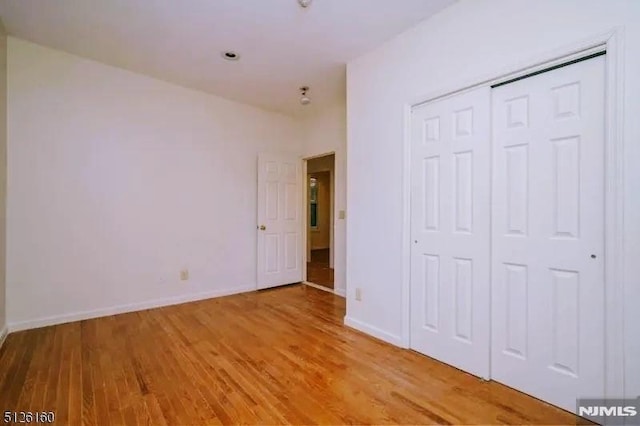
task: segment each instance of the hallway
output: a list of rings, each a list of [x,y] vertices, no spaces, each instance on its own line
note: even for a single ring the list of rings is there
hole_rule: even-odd
[[[311,250],[311,255],[310,262],[307,263],[307,281],[330,289],[334,289],[334,269],[330,268],[329,258],[330,256],[329,249],[319,249],[317,250]]]

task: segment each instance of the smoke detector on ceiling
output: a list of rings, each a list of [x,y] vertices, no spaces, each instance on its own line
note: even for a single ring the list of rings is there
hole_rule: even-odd
[[[312,0],[298,0],[299,5],[303,8],[306,8],[311,4]]]
[[[311,99],[307,96],[307,92],[309,91],[309,87],[307,86],[304,86],[300,87],[301,94],[300,103],[305,106],[311,103]]]

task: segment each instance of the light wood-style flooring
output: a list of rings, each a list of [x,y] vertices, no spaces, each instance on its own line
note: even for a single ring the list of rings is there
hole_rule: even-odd
[[[494,382],[486,382],[412,351],[397,348],[342,325],[346,302],[337,296],[301,284],[275,289],[72,323],[10,334],[0,352],[0,410],[56,411],[57,424],[142,424],[165,425],[216,424],[576,424],[573,415]]]
[[[330,253],[329,249],[316,249],[311,251],[311,255],[309,261],[307,264],[307,281],[330,289],[334,289],[334,269],[330,268],[330,261],[329,259]]]

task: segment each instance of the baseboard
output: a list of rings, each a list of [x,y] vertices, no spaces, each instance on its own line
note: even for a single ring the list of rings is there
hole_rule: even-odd
[[[170,298],[155,299],[150,301],[116,306],[88,311],[84,311],[67,314],[53,316],[18,322],[8,323],[8,329],[12,332],[19,331],[72,322],[95,318],[150,309],[208,299],[253,291],[256,289],[254,285],[228,289],[182,295]]]
[[[0,347],[1,349],[8,335],[8,328],[6,325],[1,329],[0,330]]]
[[[346,289],[340,288],[334,288],[334,293],[339,296],[345,298],[346,298]]]
[[[402,347],[402,340],[400,336],[397,336],[365,323],[355,319],[345,316],[344,319],[344,324],[348,326],[371,336],[384,341],[391,344],[395,346]]]

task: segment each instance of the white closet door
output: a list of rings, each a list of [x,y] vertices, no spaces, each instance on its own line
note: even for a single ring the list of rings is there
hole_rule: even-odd
[[[490,289],[489,230],[490,168],[490,90],[488,86],[414,108],[412,117],[411,213],[411,347],[422,353],[479,376],[489,378],[490,339],[489,335],[490,317],[489,299]]]
[[[604,206],[603,202],[604,136],[604,87],[605,57],[601,56],[495,88],[492,92],[493,139],[494,143],[492,227],[492,378],[570,411],[575,411],[576,397],[601,397],[604,393]]]

